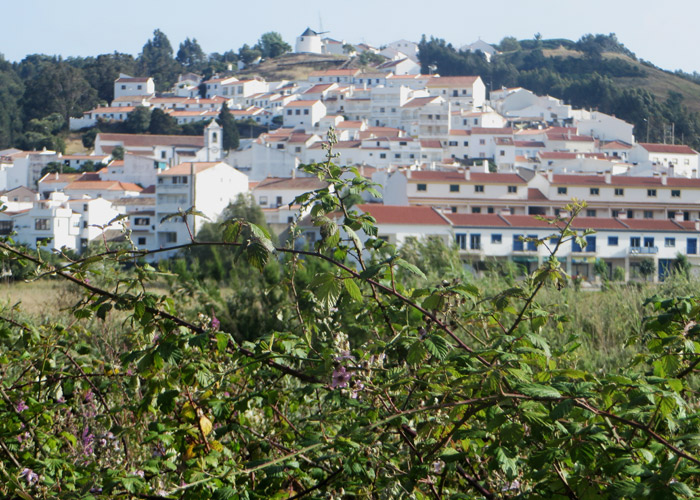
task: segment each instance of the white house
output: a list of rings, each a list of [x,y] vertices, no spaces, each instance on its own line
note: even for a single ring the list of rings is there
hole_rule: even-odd
[[[487,43],[480,39],[470,44],[465,45],[460,47],[460,51],[469,52],[475,52],[479,51],[483,53],[486,59],[486,60],[490,62],[491,58],[499,52],[491,45]]]
[[[297,100],[289,103],[284,107],[283,114],[283,124],[284,128],[302,129],[306,131],[312,131],[318,123],[326,114],[326,106],[319,100]]]
[[[698,177],[698,164],[700,156],[698,152],[687,146],[683,145],[657,144],[651,143],[638,143],[631,151],[629,157],[631,161],[642,163],[649,163],[670,168],[673,168],[675,175],[681,175],[687,177]]]
[[[162,247],[190,242],[190,231],[194,236],[207,220],[201,217],[189,215],[186,222],[181,218],[162,220],[168,215],[187,210],[193,207],[212,221],[216,221],[232,201],[240,194],[248,191],[248,176],[223,162],[190,162],[180,164],[158,174],[158,180],[156,186],[156,246]]]
[[[401,39],[396,41],[389,43],[386,47],[402,53],[417,62],[418,60],[418,51],[419,53],[418,45],[414,42],[405,39]]]
[[[452,237],[451,225],[448,219],[437,210],[431,207],[413,206],[396,206],[377,204],[360,204],[355,207],[361,212],[369,214],[375,219],[378,232],[377,237],[397,246],[403,245],[409,239],[437,238],[448,244]],[[366,235],[361,232],[360,237],[366,239]]]
[[[149,96],[155,94],[155,84],[153,78],[149,77],[133,77],[121,73],[114,83],[114,98],[129,96]]]
[[[472,110],[483,107],[485,100],[485,86],[480,76],[453,76],[445,77],[435,76],[428,81],[426,87],[430,95],[438,95],[447,99],[455,110],[460,109]]]
[[[80,225],[77,243],[79,251],[84,251],[90,242],[98,238],[102,237],[104,231],[109,230],[122,230],[121,226],[116,222],[111,222],[121,213],[113,206],[112,202],[104,198],[75,198],[68,201],[69,206],[74,212],[80,214]]]
[[[80,214],[74,212],[70,206],[68,196],[63,193],[56,192],[51,194],[47,200],[37,201],[31,209],[18,212],[13,216],[14,229],[17,233],[15,240],[19,243],[26,244],[32,248],[43,247],[54,249],[60,249],[64,247],[73,250],[78,250],[78,238],[80,231]]]

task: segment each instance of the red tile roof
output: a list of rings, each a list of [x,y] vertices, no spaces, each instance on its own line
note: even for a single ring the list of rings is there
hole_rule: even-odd
[[[100,133],[96,136],[100,142],[117,142],[121,143],[126,147],[152,147],[158,145],[163,146],[204,147],[204,136],[170,135],[156,135],[134,134],[106,133]]]
[[[514,173],[496,173],[470,172],[470,181],[465,180],[465,172],[453,171],[437,171],[426,170],[422,171],[410,171],[410,181],[427,181],[450,182],[458,181],[462,182],[479,183],[489,184],[489,183],[512,184],[525,184],[528,182],[519,175]]]
[[[536,200],[549,201],[549,199],[537,188],[528,188],[528,200]]]
[[[355,206],[360,210],[371,215],[375,218],[378,224],[399,224],[422,225],[438,225],[442,226],[449,225],[449,222],[432,207],[418,206],[393,206],[377,204],[361,204]]]
[[[640,146],[646,150],[651,153],[683,154],[691,155],[698,154],[695,150],[685,145],[669,145],[665,144],[645,143],[639,143]]]
[[[118,191],[130,191],[141,192],[142,188],[136,184],[116,181],[83,180],[80,180],[69,183],[64,189],[65,191],[76,190],[95,190]]]
[[[472,87],[479,77],[477,76],[447,76],[445,77],[435,77],[430,79],[427,83],[427,87]]]
[[[187,162],[185,163],[181,163],[157,174],[160,176],[191,175],[193,167],[196,174],[213,167],[222,162]]]
[[[268,177],[258,183],[254,190],[269,189],[277,190],[276,189],[284,190],[284,189],[308,191],[326,188],[329,184],[326,182],[321,181],[315,177],[282,178],[276,177]]]
[[[506,219],[506,218],[496,214],[475,214],[453,213],[449,213],[444,215],[451,221],[454,226],[466,226],[489,227],[509,227],[510,225]]]

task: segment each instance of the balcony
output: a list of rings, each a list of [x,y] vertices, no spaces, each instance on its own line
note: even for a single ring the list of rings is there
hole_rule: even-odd
[[[658,254],[658,247],[654,246],[646,247],[637,246],[633,247],[628,247],[628,255],[639,255]]]

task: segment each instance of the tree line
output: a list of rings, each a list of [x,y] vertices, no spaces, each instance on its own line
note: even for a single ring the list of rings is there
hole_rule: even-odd
[[[264,33],[252,47],[245,43],[238,51],[232,49],[223,53],[205,53],[195,38],[186,38],[175,52],[166,34],[156,28],[152,38],[146,41],[139,56],[117,52],[95,56],[65,58],[40,54],[29,55],[19,62],[11,63],[0,54],[0,149],[14,147],[30,150],[44,148],[62,150],[64,145],[59,132],[66,132],[70,116],[81,116],[83,112],[113,100],[113,86],[120,73],[136,76],[150,76],[154,78],[157,91],[168,91],[177,80],[178,75],[187,72],[199,73],[206,79],[215,74],[228,71],[229,66],[240,61],[247,64],[259,58],[274,58],[290,51],[292,47],[276,32]],[[48,116],[51,130],[36,121],[46,121]]]

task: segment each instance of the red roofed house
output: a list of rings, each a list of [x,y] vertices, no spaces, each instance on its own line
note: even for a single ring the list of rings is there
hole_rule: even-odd
[[[401,245],[412,239],[438,238],[447,243],[452,242],[452,232],[450,223],[440,211],[432,207],[420,206],[394,206],[378,204],[361,204],[355,206],[359,211],[370,214],[375,220],[378,230],[378,238],[383,239],[389,243],[397,245]],[[359,235],[362,240],[368,237],[361,231]]]
[[[687,146],[683,145],[658,144],[648,143],[639,143],[633,149],[630,154],[630,160],[641,164],[644,163],[666,167],[673,170],[673,175],[696,178],[698,175],[698,165],[700,156],[698,152]]]

